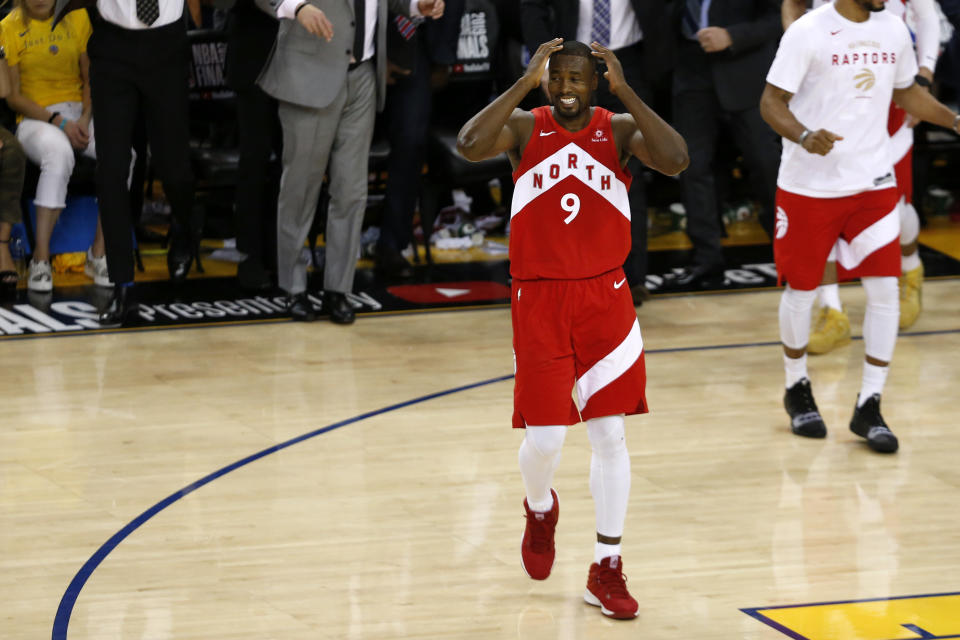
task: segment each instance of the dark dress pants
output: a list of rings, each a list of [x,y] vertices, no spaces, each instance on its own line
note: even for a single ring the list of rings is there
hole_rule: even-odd
[[[235,207],[237,249],[247,255],[247,259],[269,271],[275,270],[276,250],[276,212],[279,187],[279,171],[270,161],[273,152],[278,160],[281,156],[282,136],[276,101],[256,85],[246,85],[237,89],[237,113],[239,133],[239,157]]]
[[[399,76],[396,83],[388,88],[386,107],[386,118],[390,151],[384,208],[378,245],[381,249],[401,251],[412,241],[412,219],[421,184],[421,172],[424,161],[427,134],[431,116],[432,92],[430,73],[430,62],[422,43],[418,42],[411,76]]]
[[[132,230],[128,181],[135,124],[139,113],[143,113],[154,166],[161,180],[174,217],[175,229],[171,250],[176,256],[193,251],[192,237],[200,231],[194,228],[192,211],[194,196],[189,143],[187,76],[188,47],[184,23],[180,21],[161,27],[143,30],[127,30],[97,18],[88,46],[93,110],[100,125],[97,130],[97,188],[100,212],[106,246],[110,279],[118,285],[134,281]]]

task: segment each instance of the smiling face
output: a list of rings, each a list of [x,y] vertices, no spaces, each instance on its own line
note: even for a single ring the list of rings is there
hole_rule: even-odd
[[[589,112],[591,96],[597,85],[597,76],[593,60],[582,56],[566,55],[558,53],[551,57],[548,70],[548,90],[551,97],[555,115],[560,120],[575,120],[582,117]]]

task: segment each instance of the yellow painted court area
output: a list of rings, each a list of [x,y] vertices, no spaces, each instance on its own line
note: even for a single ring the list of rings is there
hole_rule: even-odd
[[[960,593],[892,599],[790,607],[755,610],[757,614],[778,624],[793,633],[795,637],[807,640],[904,640],[916,638],[960,638]]]

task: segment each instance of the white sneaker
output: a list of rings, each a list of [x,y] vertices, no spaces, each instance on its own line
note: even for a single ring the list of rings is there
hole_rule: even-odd
[[[50,262],[31,260],[29,264],[29,272],[27,285],[29,290],[40,292],[47,292],[52,291],[53,286],[52,281],[52,270]]]
[[[93,279],[95,285],[103,287],[113,287],[113,283],[109,279],[106,255],[97,258],[92,255],[92,251],[88,248],[84,267],[84,271],[87,276]]]

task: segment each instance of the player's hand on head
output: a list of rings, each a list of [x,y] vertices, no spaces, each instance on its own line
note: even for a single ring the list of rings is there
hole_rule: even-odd
[[[843,137],[839,135],[824,129],[819,129],[810,133],[804,140],[802,144],[803,148],[810,153],[825,156],[831,151],[836,141],[843,140]]]
[[[608,82],[609,86],[609,90],[612,94],[616,95],[619,90],[626,86],[626,82],[621,64],[612,50],[599,44],[597,41],[591,43],[592,55],[599,60],[605,62],[607,69],[603,75]]]
[[[333,26],[323,11],[316,7],[306,4],[296,13],[296,18],[307,31],[330,42],[333,36]]]
[[[529,81],[531,90],[541,84],[541,80],[545,75],[546,70],[550,56],[562,48],[563,38],[555,38],[540,45],[528,64],[524,77]]]

